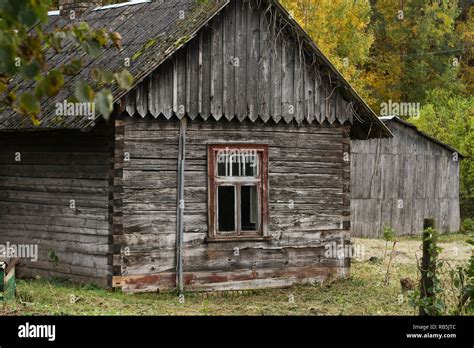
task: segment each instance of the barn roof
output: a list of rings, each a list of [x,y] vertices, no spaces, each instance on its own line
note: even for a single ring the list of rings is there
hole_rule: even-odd
[[[394,122],[396,122],[412,129],[419,135],[440,146],[446,149],[452,153],[456,153],[462,158],[463,158],[467,157],[462,154],[456,149],[445,143],[419,130],[415,125],[404,120],[398,116],[384,116],[379,118],[385,123]]]
[[[195,36],[206,24],[228,4],[230,0],[208,0],[204,1],[188,0],[178,0],[156,1],[137,0],[124,4],[104,6],[87,11],[80,19],[89,23],[92,28],[104,28],[121,33],[123,48],[119,51],[113,47],[105,49],[96,60],[83,55],[84,66],[79,75],[66,79],[64,88],[56,97],[43,100],[42,105],[41,123],[39,127],[34,127],[29,119],[8,110],[0,114],[0,130],[38,129],[88,129],[94,125],[94,119],[83,117],[70,117],[58,119],[55,113],[56,102],[66,100],[74,94],[74,86],[79,79],[90,80],[90,73],[95,66],[108,71],[117,71],[122,67],[126,58],[132,59],[133,63],[128,69],[135,78],[135,87]],[[335,78],[340,81],[352,101],[357,104],[361,111],[358,115],[355,130],[361,137],[392,136],[391,132],[384,125],[370,108],[317,47],[307,34],[276,0],[266,0],[277,9],[283,19],[294,27],[309,49],[319,57],[324,65],[333,73]],[[50,69],[58,67],[75,53],[68,52],[67,47],[59,54],[50,54],[48,62]],[[50,30],[70,24],[68,20],[60,16],[56,13],[51,14],[46,30]],[[32,83],[17,77],[15,83],[18,93],[32,88]],[[117,104],[128,92],[114,86],[110,88]],[[185,14],[185,20],[180,18],[180,12]]]

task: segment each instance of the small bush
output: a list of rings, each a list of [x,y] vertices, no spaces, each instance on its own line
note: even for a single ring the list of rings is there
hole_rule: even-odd
[[[469,218],[465,219],[464,219],[461,225],[461,232],[465,234],[473,233],[474,231],[474,220]]]

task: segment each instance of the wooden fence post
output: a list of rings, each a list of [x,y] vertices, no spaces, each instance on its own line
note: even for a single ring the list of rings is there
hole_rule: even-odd
[[[434,297],[433,284],[433,276],[436,271],[436,260],[433,260],[431,251],[433,251],[431,247],[433,242],[429,232],[426,230],[435,228],[435,219],[425,219],[424,221],[422,250],[423,250],[421,269],[421,274],[420,295],[421,299]],[[426,311],[424,306],[419,306],[419,315],[423,316],[430,315]],[[428,275],[431,273],[431,276]]]

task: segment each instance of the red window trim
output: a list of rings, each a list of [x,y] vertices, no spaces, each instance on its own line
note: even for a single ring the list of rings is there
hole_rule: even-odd
[[[236,240],[241,241],[246,240],[253,241],[266,240],[271,238],[269,234],[268,224],[269,220],[268,189],[268,164],[269,156],[268,154],[269,146],[264,144],[222,143],[224,144],[208,144],[208,218],[209,224],[208,241],[231,241]],[[260,153],[259,173],[260,179],[259,185],[261,186],[261,224],[259,234],[255,234],[243,233],[239,235],[234,234],[227,236],[217,234],[217,218],[216,214],[217,210],[216,203],[216,191],[217,187],[216,180],[217,176],[216,159],[217,151],[226,149],[238,149],[255,150]]]

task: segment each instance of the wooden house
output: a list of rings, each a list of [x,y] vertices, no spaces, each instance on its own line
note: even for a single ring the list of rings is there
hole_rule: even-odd
[[[384,228],[393,228],[397,235],[420,235],[423,230],[423,222],[425,218],[435,219],[437,229],[443,232],[456,232],[460,229],[459,178],[459,164],[464,157],[454,148],[420,131],[413,125],[395,116],[381,117],[381,119],[393,134],[394,138],[376,139],[365,141],[353,140],[352,148],[351,175],[352,179],[351,204],[352,230],[353,236],[363,237],[380,237]]]
[[[0,117],[0,241],[38,243],[40,259],[26,264],[23,271],[67,277],[74,280],[121,288],[125,291],[158,291],[176,288],[203,291],[287,286],[296,283],[315,282],[348,275],[350,259],[332,254],[331,247],[350,247],[350,140],[390,137],[391,133],[277,1],[269,0],[168,0],[164,1],[142,1],[86,9],[81,18],[95,27],[106,27],[121,34],[123,50],[108,49],[96,59],[87,58],[81,76],[86,77],[95,66],[117,71],[127,61],[136,83],[129,92],[113,87],[115,111],[110,122],[81,115],[57,117],[54,106],[72,95],[77,77],[66,80],[64,90],[56,97],[42,103],[41,125],[36,127],[17,114],[5,112]],[[68,25],[71,19],[54,12],[50,17],[50,27]],[[52,55],[51,64],[60,64],[61,59]],[[75,1],[68,1],[68,11]],[[19,81],[19,89],[27,88]]]

